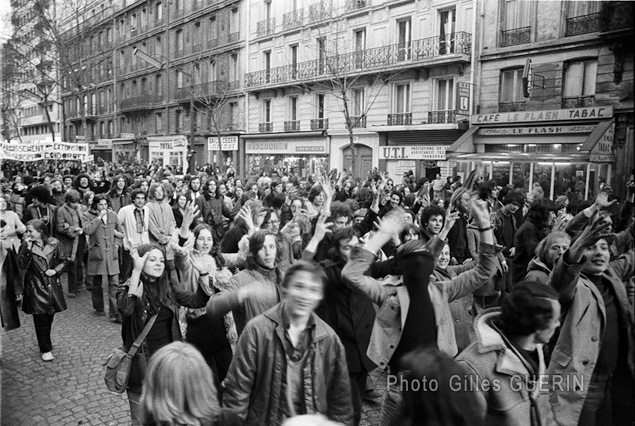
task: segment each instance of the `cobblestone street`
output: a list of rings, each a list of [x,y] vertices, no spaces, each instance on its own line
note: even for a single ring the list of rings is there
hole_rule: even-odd
[[[1,364],[2,393],[1,416],[3,426],[56,425],[66,426],[79,425],[129,425],[128,403],[125,396],[113,395],[106,390],[103,380],[103,368],[101,364],[112,348],[120,344],[120,325],[112,323],[105,317],[98,317],[94,313],[89,292],[83,291],[74,299],[67,298],[68,310],[55,315],[52,331],[54,361],[46,363],[41,360],[31,316],[20,312],[21,328],[8,332],[2,331]],[[374,403],[365,403],[362,425],[378,425],[381,399]],[[378,383],[378,391],[383,392],[385,379],[375,375],[373,379]],[[67,289],[64,277],[63,286]]]

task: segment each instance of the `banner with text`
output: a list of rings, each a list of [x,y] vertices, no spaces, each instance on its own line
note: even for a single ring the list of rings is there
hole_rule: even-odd
[[[18,143],[14,143],[0,142],[0,159],[29,162],[44,160],[79,161],[84,162],[89,154],[89,146],[85,143],[78,143],[56,142],[35,140],[33,141],[25,141]]]

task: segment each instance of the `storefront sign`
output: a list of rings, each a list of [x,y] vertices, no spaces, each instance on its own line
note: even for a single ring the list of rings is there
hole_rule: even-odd
[[[238,151],[238,136],[227,136],[220,138],[221,142],[221,151]],[[208,151],[219,151],[218,137],[207,137],[208,147]]]
[[[462,82],[457,82],[457,96],[456,103],[457,107],[456,112],[457,115],[463,115],[467,116],[470,113],[471,93],[470,83]]]
[[[300,142],[302,141],[275,142],[253,141],[247,141],[245,147],[246,154],[305,154],[324,155],[328,154],[327,140],[321,141]]]
[[[183,167],[182,173],[186,173],[188,165],[187,158],[187,138],[184,136],[177,136],[172,138],[166,137],[156,137],[148,138],[149,156],[150,162],[158,161],[165,165],[170,165],[174,167]]]
[[[595,129],[596,125],[588,125],[570,126],[541,126],[527,127],[505,128],[480,128],[477,133],[478,135],[485,136],[511,136],[555,134],[589,133],[590,133]]]
[[[418,145],[416,146],[383,146],[379,148],[379,159],[383,159],[387,160],[398,159],[429,160],[445,160],[446,158],[447,145],[436,146],[432,145]]]
[[[386,171],[394,178],[399,178],[409,171],[416,172],[416,161],[412,160],[399,160],[395,161],[388,161],[386,165]]]
[[[97,144],[92,148],[95,149],[112,149],[113,142],[112,139],[98,139]]]
[[[607,162],[611,163],[615,161],[613,150],[613,144],[614,136],[615,124],[612,124],[600,140],[590,152],[590,162]]]
[[[113,141],[113,161],[118,164],[131,163],[136,162],[138,152],[136,148],[136,144],[129,140],[125,141]]]
[[[613,106],[601,107],[582,108],[553,110],[498,113],[474,115],[470,118],[473,124],[489,124],[506,123],[523,122],[544,121],[575,120],[593,120],[609,118],[613,118]]]
[[[124,139],[134,139],[135,137],[135,133],[121,133],[121,138]]]

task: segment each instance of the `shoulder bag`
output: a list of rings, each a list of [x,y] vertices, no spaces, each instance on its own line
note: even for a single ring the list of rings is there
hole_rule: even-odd
[[[122,394],[127,388],[132,362],[134,356],[143,342],[159,314],[154,314],[145,326],[142,332],[135,341],[129,351],[126,352],[119,348],[115,348],[102,365],[106,366],[105,370],[104,379],[107,387],[110,392],[118,394]]]

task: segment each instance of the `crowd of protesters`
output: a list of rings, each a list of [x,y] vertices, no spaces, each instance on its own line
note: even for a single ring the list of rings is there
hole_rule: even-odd
[[[19,327],[18,306],[33,317],[42,361],[53,361],[51,331],[54,315],[67,309],[65,299],[89,290],[95,314],[122,325],[123,348],[128,350],[149,322],[149,332],[133,360],[127,392],[133,424],[174,425],[360,424],[363,399],[380,397],[368,375],[377,368],[386,371],[387,384],[381,411],[381,425],[630,425],[635,422],[634,279],[635,214],[632,181],[626,199],[614,196],[606,184],[592,200],[580,200],[579,191],[548,199],[538,187],[526,190],[479,178],[477,170],[466,178],[416,179],[412,172],[394,177],[375,169],[364,179],[344,174],[301,177],[292,171],[253,174],[243,177],[208,166],[184,176],[169,166],[103,163],[88,167],[69,162],[32,165],[5,163],[2,168],[0,206],[1,318],[6,330]],[[64,290],[59,277],[66,272],[68,287]]]

